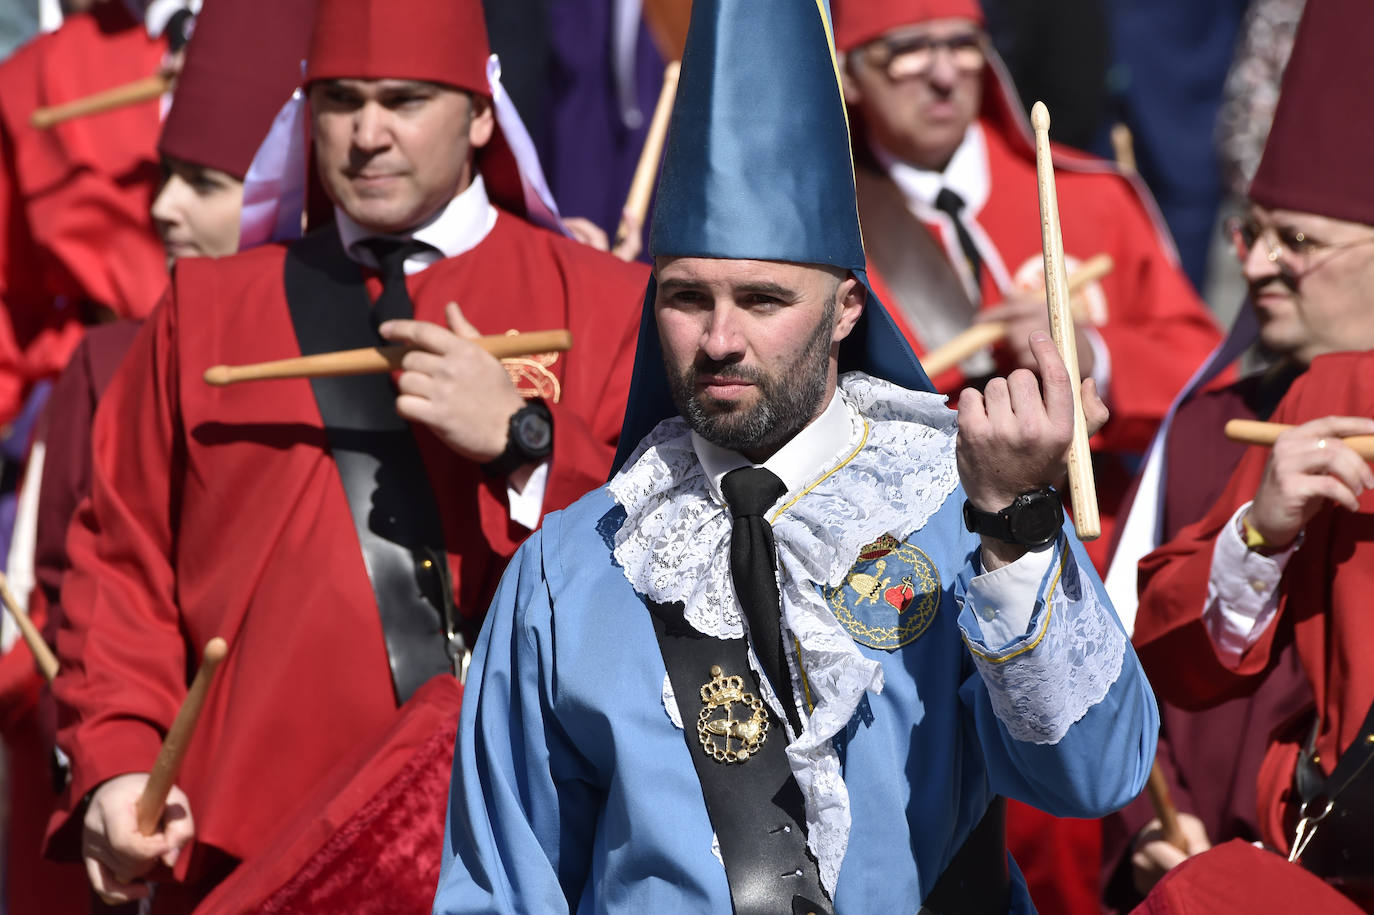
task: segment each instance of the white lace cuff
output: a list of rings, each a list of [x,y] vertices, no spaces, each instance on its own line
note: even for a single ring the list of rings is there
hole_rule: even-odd
[[[976,576],[970,584],[967,597],[977,619],[977,638],[984,643],[1003,647],[1026,634],[1047,573],[1057,554],[1052,543],[1038,550],[1032,550],[1008,565]]]
[[[1061,536],[1045,590],[1047,597],[1038,602],[1027,633],[995,651],[970,633],[977,624],[967,601],[959,621],[968,647],[987,688],[993,711],[1014,740],[1042,744],[1056,744],[1089,709],[1103,700],[1121,672],[1127,642],[1110,609],[1102,600]]]
[[[1274,619],[1278,606],[1278,585],[1288,561],[1301,542],[1301,536],[1285,551],[1267,556],[1248,549],[1239,534],[1240,519],[1253,503],[1247,502],[1239,508],[1219,534],[1214,547],[1206,600],[1202,617],[1219,659],[1229,667],[1236,667],[1245,651],[1259,639]]]

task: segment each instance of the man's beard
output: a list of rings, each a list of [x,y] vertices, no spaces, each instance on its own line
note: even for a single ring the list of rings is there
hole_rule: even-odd
[[[721,362],[700,356],[686,369],[667,366],[670,391],[675,405],[694,431],[716,445],[741,454],[771,454],[794,436],[818,413],[827,386],[830,350],[835,304],[830,301],[817,327],[796,359],[773,374],[727,362]],[[700,373],[738,379],[755,384],[759,396],[755,403],[748,406],[715,399],[696,389],[696,379]]]

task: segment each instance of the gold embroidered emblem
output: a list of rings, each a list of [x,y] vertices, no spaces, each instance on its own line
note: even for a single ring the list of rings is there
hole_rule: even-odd
[[[550,369],[559,359],[559,353],[553,352],[500,360],[517,392],[525,399],[540,398],[552,403],[558,403],[561,397],[561,384],[556,376]],[[519,334],[517,330],[511,329],[506,332],[507,336]]]
[[[935,617],[941,598],[940,579],[935,565],[923,551],[890,535],[884,536],[862,548],[855,564],[840,585],[823,593],[837,619],[858,643],[878,649],[894,650],[910,643],[924,633]]]
[[[720,666],[712,666],[710,671],[712,679],[699,689],[703,706],[698,718],[697,728],[701,745],[706,753],[720,763],[746,762],[765,741],[769,725],[766,711],[761,699],[743,690],[743,678],[739,676],[725,677]],[[733,715],[736,706],[740,706],[742,712],[750,713],[748,718],[737,718]]]

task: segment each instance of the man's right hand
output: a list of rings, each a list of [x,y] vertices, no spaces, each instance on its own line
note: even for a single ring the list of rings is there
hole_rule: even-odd
[[[1359,509],[1359,497],[1374,486],[1374,476],[1367,462],[1340,441],[1343,437],[1374,434],[1374,419],[1355,417],[1324,417],[1289,429],[1278,437],[1246,519],[1272,548],[1279,549],[1291,544],[1306,524],[1329,499],[1355,513]]]
[[[159,862],[172,868],[184,845],[194,836],[194,825],[187,796],[177,787],[172,788],[157,832],[147,836],[138,831],[136,805],[149,776],[145,773],[128,773],[103,782],[92,794],[83,823],[82,851],[83,859],[92,887],[105,903],[113,905],[147,897],[150,885],[143,879]]]

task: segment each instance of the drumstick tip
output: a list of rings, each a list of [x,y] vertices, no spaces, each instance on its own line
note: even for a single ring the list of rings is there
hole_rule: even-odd
[[[206,383],[215,386],[225,386],[229,384],[231,380],[231,376],[230,367],[226,365],[218,365],[208,368],[204,373],[203,378]]]
[[[227,642],[224,638],[216,636],[210,639],[206,644],[203,654],[203,662],[213,665],[217,664],[224,659],[228,651],[228,646]]]
[[[1038,132],[1043,131],[1048,131],[1050,126],[1050,116],[1047,108],[1041,100],[1034,103],[1031,112],[1031,119],[1034,130]]]

